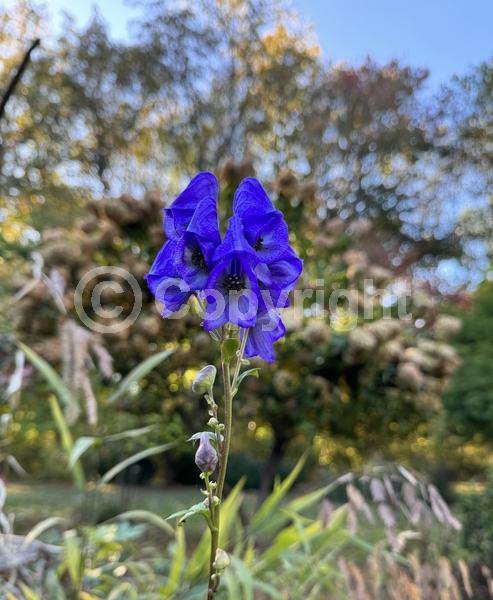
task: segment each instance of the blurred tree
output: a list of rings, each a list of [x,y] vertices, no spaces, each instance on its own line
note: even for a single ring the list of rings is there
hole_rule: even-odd
[[[249,379],[238,403],[240,413],[250,424],[241,437],[255,436],[272,446],[263,486],[268,487],[275,469],[297,439],[308,445],[315,439],[321,461],[357,465],[363,454],[381,453],[394,458],[396,439],[411,440],[440,408],[440,394],[456,364],[455,354],[435,329],[438,309],[432,298],[414,293],[406,316],[396,315],[396,305],[389,318],[383,318],[382,292],[390,299],[395,274],[370,261],[367,254],[357,249],[376,232],[370,222],[318,218],[319,195],[314,185],[301,183],[292,174],[282,173],[272,187],[278,190],[277,204],[295,225],[293,242],[305,259],[306,271],[300,289],[324,288],[325,304],[319,296],[306,294],[303,304],[305,310],[287,314],[288,337],[277,349],[278,358],[275,366],[262,365],[261,379]],[[120,328],[104,336],[118,372],[125,373],[150,354],[173,344],[179,349],[162,368],[145,379],[141,395],[128,398],[117,411],[133,425],[136,416],[163,423],[162,434],[172,431],[174,436],[200,427],[200,413],[188,388],[195,372],[204,363],[215,361],[209,335],[200,329],[198,316],[192,312],[180,320],[161,320],[142,279],[163,240],[160,212],[161,200],[150,193],[141,202],[129,196],[90,202],[87,215],[76,221],[71,229],[46,229],[40,249],[46,273],[54,273],[65,280],[64,303],[69,315],[78,320],[74,307],[74,290],[83,275],[96,265],[119,265],[133,274],[143,289],[143,310],[133,326]],[[23,339],[55,364],[65,357],[58,337],[59,317],[46,284],[41,282],[16,305],[16,325]],[[130,312],[135,298],[126,285],[124,294],[118,294],[110,287],[103,289],[102,306],[110,308],[116,303],[125,310],[112,324],[117,324]],[[221,173],[227,195],[235,182],[251,166],[229,164]],[[109,275],[91,280],[81,297],[89,316],[107,324],[91,311],[91,296],[94,286]],[[330,292],[344,288],[355,305],[333,304]],[[27,283],[24,277],[12,281],[18,290]],[[364,307],[372,313],[363,316]],[[316,317],[331,308],[321,319]]]
[[[440,156],[451,150],[432,111],[427,110],[419,95],[427,74],[395,63],[379,66],[369,61],[357,69],[339,65],[325,65],[310,31],[285,4],[268,0],[205,1],[184,5],[151,1],[138,2],[144,14],[133,24],[131,41],[118,43],[109,37],[107,27],[97,12],[83,31],[67,18],[61,33],[36,61],[6,124],[4,159],[1,171],[5,188],[18,196],[23,188],[29,205],[43,205],[33,221],[38,228],[47,222],[61,222],[85,194],[130,192],[138,195],[157,187],[176,187],[183,176],[199,169],[213,169],[230,157],[238,163],[250,159],[262,177],[271,179],[281,166],[289,166],[318,182],[324,202],[319,207],[329,218],[337,213],[343,218],[366,217],[378,222],[379,235],[386,244],[384,258],[405,270],[411,263],[432,264],[440,257],[460,254],[460,245],[454,233],[453,219],[445,226],[437,188],[440,184]],[[31,20],[46,23],[42,14],[26,8],[18,13],[19,32]],[[6,28],[12,26],[4,13]]]
[[[493,329],[493,281],[485,281],[475,293],[472,309],[463,315],[463,328],[460,334],[456,337],[455,342],[462,360],[462,364],[444,398],[444,403],[449,420],[457,434],[467,439],[474,439],[479,442],[489,443],[493,434],[493,379],[491,368],[493,357],[493,339],[489,334]]]
[[[380,66],[369,60],[358,69],[347,65],[336,65],[323,71],[305,99],[307,109],[300,132],[300,145],[311,172],[320,185],[329,214],[336,211],[343,218],[369,218],[374,222],[386,246],[387,266],[400,267],[402,272],[415,263],[433,263],[441,256],[455,255],[459,250],[452,220],[444,231],[445,207],[437,201],[437,188],[441,185],[440,157],[445,152],[438,122],[420,98],[421,91],[428,75],[427,71],[401,66],[396,61]]]
[[[394,439],[412,439],[440,407],[440,394],[456,363],[454,352],[434,332],[438,309],[435,301],[421,292],[412,298],[412,319],[384,319],[379,287],[388,300],[416,265],[429,265],[461,250],[452,228],[443,228],[437,205],[430,202],[441,177],[441,160],[448,150],[448,140],[440,132],[435,116],[425,109],[420,94],[427,73],[391,63],[381,67],[369,61],[359,68],[324,64],[308,29],[281,3],[265,0],[200,0],[193,4],[145,2],[130,43],[114,42],[97,13],[83,31],[68,19],[60,36],[36,59],[2,130],[6,140],[0,178],[13,214],[43,231],[40,248],[46,274],[54,271],[64,279],[66,310],[74,317],[74,288],[86,272],[96,265],[120,265],[140,281],[162,242],[161,199],[148,191],[156,186],[167,190],[168,201],[188,174],[202,168],[221,169],[222,191],[220,211],[224,217],[237,181],[256,170],[263,181],[275,180],[270,188],[289,221],[294,244],[305,259],[305,288],[316,288],[322,279],[327,295],[334,287],[369,293],[374,315],[364,324],[359,313],[336,306],[330,322],[309,321],[319,308],[316,299],[306,299],[303,318],[293,316],[288,340],[278,349],[283,371],[265,368],[262,379],[248,382],[255,394],[243,397],[242,412],[251,423],[251,435],[271,441],[274,466],[294,439],[314,439],[325,463],[339,458],[331,440],[343,440],[348,452],[340,460],[356,462],[363,452],[395,452]],[[197,411],[187,387],[199,361],[211,361],[208,335],[198,329],[196,317],[163,323],[144,287],[144,310],[133,327],[105,336],[119,372],[125,373],[149,354],[169,343],[179,346],[165,374],[149,376],[144,394],[120,407],[125,418],[134,419],[145,414],[180,432],[196,428]],[[63,358],[57,337],[58,317],[45,286],[41,282],[15,306],[18,331],[54,364]],[[44,17],[27,9],[20,17],[18,29]],[[26,282],[26,273],[8,279],[8,285],[19,291]],[[116,195],[126,188],[134,195],[102,199],[101,195]],[[116,300],[109,289],[102,300],[110,305]],[[133,297],[127,292],[123,303],[128,313]],[[303,174],[299,181],[291,171],[282,166]],[[375,281],[370,291],[365,277]],[[89,306],[90,287],[83,300]],[[12,22],[4,15],[5,28]]]
[[[197,65],[193,83],[195,89],[189,97],[189,102],[183,101],[161,112],[158,131],[160,148],[173,138],[173,151],[176,162],[189,171],[214,168],[225,159],[231,157],[237,161],[252,156],[265,166],[281,165],[291,154],[289,147],[289,137],[294,131],[303,107],[303,98],[320,66],[318,61],[319,47],[299,24],[285,3],[268,0],[236,0],[212,2],[196,2],[189,17],[196,30],[202,28],[200,38],[205,56],[191,61]],[[144,2],[146,9],[140,28],[142,33],[140,37],[148,47],[147,55],[154,57],[148,65],[149,72],[159,71],[169,52],[167,41],[163,28],[169,18],[170,8],[165,2]]]

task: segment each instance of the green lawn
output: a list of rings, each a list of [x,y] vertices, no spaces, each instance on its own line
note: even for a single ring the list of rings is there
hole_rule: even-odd
[[[201,496],[197,488],[175,486],[168,488],[106,486],[103,490],[93,491],[83,494],[69,484],[45,483],[12,483],[7,485],[7,498],[5,512],[15,514],[15,528],[18,533],[25,531],[41,520],[51,516],[62,516],[83,523],[102,521],[121,512],[132,509],[142,509],[152,511],[164,517],[182,508],[187,507],[200,500]]]

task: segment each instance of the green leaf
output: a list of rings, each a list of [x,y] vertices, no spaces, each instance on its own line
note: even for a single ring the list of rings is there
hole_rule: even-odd
[[[30,348],[21,342],[17,342],[18,346],[24,353],[28,359],[44,378],[59,398],[64,406],[69,407],[77,415],[79,411],[79,407],[69,388],[66,385],[50,364]]]
[[[66,596],[64,592],[61,584],[57,576],[56,571],[52,570],[49,570],[46,576],[46,587],[47,597],[51,600],[66,600]]]
[[[82,558],[81,541],[77,536],[75,530],[71,530],[64,533],[64,559],[74,588],[79,590],[82,576]]]
[[[61,517],[50,517],[38,523],[31,529],[25,537],[23,544],[28,545],[37,538],[41,535],[47,530],[53,527],[60,525],[65,525],[69,522],[68,519]]]
[[[96,442],[100,441],[100,438],[87,436],[82,437],[78,438],[72,448],[69,459],[69,468],[73,469],[75,465],[86,451],[96,444]]]
[[[236,382],[234,390],[232,392],[234,396],[238,391],[241,384],[244,379],[249,376],[253,376],[257,378],[259,377],[260,368],[253,368],[245,371],[240,374],[237,379]]]
[[[237,380],[237,387],[239,387],[241,383],[245,378],[249,376],[253,376],[257,378],[259,378],[260,368],[256,367],[257,368],[252,368],[245,371],[240,374]]]
[[[162,592],[164,598],[173,598],[174,594],[180,583],[181,576],[186,560],[186,547],[184,530],[181,528],[177,528],[176,533],[176,541],[174,551],[173,559],[170,566],[168,581]]]
[[[245,478],[242,478],[231,491],[227,498],[223,502],[220,507],[220,521],[219,546],[223,548],[227,546],[229,541],[231,530],[238,516],[240,506],[243,500],[243,496],[241,492],[245,482]],[[205,571],[208,560],[208,549],[210,545],[210,531],[206,530],[188,562],[185,575],[186,581],[193,581],[201,576]]]
[[[62,444],[68,460],[69,462],[73,451],[73,440],[70,430],[58,403],[55,395],[51,394],[48,399],[53,417],[61,438]],[[85,489],[86,479],[80,462],[75,461],[72,469],[75,483],[82,492]]]
[[[103,438],[103,442],[111,442],[129,438],[134,438],[139,437],[148,433],[154,430],[154,426],[150,425],[151,426],[147,426],[124,431],[119,433],[110,435]]]
[[[306,460],[306,452],[298,462],[290,473],[281,483],[277,485],[273,491],[262,504],[252,519],[251,529],[253,534],[260,532],[264,527],[268,525],[273,512],[278,506],[294,483],[298,477],[303,467]]]
[[[139,461],[150,456],[164,452],[176,445],[176,441],[161,445],[149,448],[141,451],[127,458],[120,462],[105,473],[98,484],[98,486],[106,484],[126,468]]]
[[[255,582],[252,574],[242,561],[233,555],[231,555],[231,567],[226,572],[226,576],[237,580],[242,585],[243,591],[243,595],[233,596],[234,597],[242,598],[245,600],[254,600],[254,596]]]
[[[215,444],[217,441],[217,434],[211,431],[206,431],[208,432],[198,432],[194,434],[189,438],[185,441],[190,442],[199,440],[202,434],[203,433],[207,433],[210,440],[212,442]],[[221,441],[223,441],[224,437],[221,433],[220,436]]]
[[[229,362],[235,358],[237,353],[239,349],[239,340],[236,338],[227,338],[222,344],[222,351],[225,362]]]
[[[188,508],[178,511],[167,517],[166,520],[170,520],[174,518],[178,518],[177,525],[182,525],[191,517],[198,515],[204,516],[208,521],[210,513],[209,508],[205,500],[192,506]]]
[[[123,598],[129,598],[128,594],[133,592],[134,590],[133,586],[128,582],[123,582],[117,586],[112,589],[110,594],[108,595],[106,600],[120,600]]]
[[[174,529],[160,516],[153,512],[144,510],[137,509],[135,510],[130,510],[119,514],[113,518],[120,520],[132,520],[145,521],[172,535],[176,534],[175,533]]]
[[[323,498],[331,491],[339,485],[338,480],[314,491],[296,498],[287,503],[283,509],[278,511],[271,515],[268,522],[264,526],[262,533],[264,534],[274,532],[285,524],[289,519],[289,515],[292,513],[298,513],[309,508],[318,502]]]
[[[24,596],[25,600],[41,600],[40,596],[39,596],[30,588],[24,584],[20,582],[20,587]],[[16,598],[7,592],[7,598],[11,597],[12,598]]]
[[[347,516],[347,511],[344,506],[335,511],[327,527],[324,529],[319,521],[311,522],[308,526],[304,527],[300,526],[300,520],[293,525],[284,528],[279,533],[272,541],[269,546],[261,556],[259,556],[255,564],[255,572],[259,574],[265,571],[275,568],[278,562],[283,559],[287,552],[302,545],[306,547],[309,541],[313,540],[312,545],[315,550],[329,549],[336,547],[336,541],[345,541],[348,537],[345,529]]]
[[[116,391],[109,397],[108,401],[111,403],[117,400],[126,394],[134,383],[138,382],[142,379],[149,373],[159,364],[175,352],[175,349],[169,349],[149,357],[132,370],[121,382]]]

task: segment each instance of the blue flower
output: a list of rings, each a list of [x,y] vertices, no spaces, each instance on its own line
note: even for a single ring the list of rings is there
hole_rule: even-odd
[[[289,233],[282,212],[276,209],[260,183],[252,178],[243,179],[235,193],[233,203],[233,213],[223,240],[219,234],[217,208],[218,184],[213,174],[204,172],[197,175],[165,212],[165,230],[168,239],[160,251],[146,277],[150,291],[165,305],[163,316],[169,316],[187,302],[192,293],[206,301],[204,325],[206,330],[218,329],[227,323],[249,330],[245,352],[246,357],[258,356],[268,361],[274,361],[273,343],[285,334],[285,328],[276,309],[288,306],[288,294],[294,287],[302,271],[302,262],[289,244]]]
[[[198,291],[204,288],[212,265],[214,252],[221,242],[221,238],[218,227],[218,222],[216,198],[206,197],[198,203],[194,214],[189,224],[177,244],[174,256],[174,265],[176,270],[190,287],[192,291]]]
[[[213,256],[214,267],[207,281],[206,298],[207,302],[204,325],[206,330],[216,329],[228,322],[243,327],[251,327],[255,325],[260,297],[260,291],[254,269],[258,260],[253,249],[245,238],[242,221],[234,215],[230,220],[223,242],[218,247]]]
[[[250,358],[258,356],[268,362],[273,362],[275,358],[273,343],[285,335],[285,328],[278,313],[275,311],[263,309],[258,314],[255,326],[248,330],[248,335],[245,347],[245,357]]]
[[[243,223],[246,238],[257,254],[260,261],[270,263],[280,258],[289,247],[289,238],[287,225],[284,220],[282,212],[276,210],[260,183],[251,177],[242,181],[236,191],[233,202],[233,215],[240,217]]]
[[[164,304],[162,316],[167,317],[181,308],[188,300],[193,292],[203,289],[212,266],[212,257],[221,240],[218,226],[217,205],[218,184],[214,174],[203,172],[196,176],[165,212],[164,226],[168,239],[159,252],[149,272],[145,277],[150,290],[158,300]]]
[[[278,308],[287,306],[287,295],[293,288],[302,271],[302,262],[289,245],[288,229],[281,212],[276,210],[261,184],[253,178],[247,178],[242,181],[235,193],[233,208],[234,214],[242,220],[246,238],[255,252],[258,262],[255,269],[259,287],[266,302]],[[281,299],[281,306],[276,305]]]
[[[219,189],[216,177],[211,172],[201,172],[194,177],[186,188],[174,201],[169,207],[164,210],[165,216],[164,227],[166,235],[169,240],[178,240],[184,233],[191,221],[195,213],[198,202],[204,198],[208,197],[217,199]]]
[[[174,259],[177,247],[177,242],[173,240],[168,240],[163,246],[157,256],[149,272],[145,276],[147,284],[151,292],[156,298],[160,302],[164,305],[162,316],[166,318],[181,308],[181,306],[187,302],[191,294],[190,287],[179,277],[174,264]]]

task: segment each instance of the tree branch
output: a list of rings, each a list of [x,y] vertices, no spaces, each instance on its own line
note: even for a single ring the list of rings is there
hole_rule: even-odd
[[[3,95],[0,104],[0,120],[3,118],[8,101],[13,94],[29,62],[32,53],[40,43],[42,41],[38,38],[33,41],[30,47],[25,54],[22,61],[19,66],[7,89]]]

